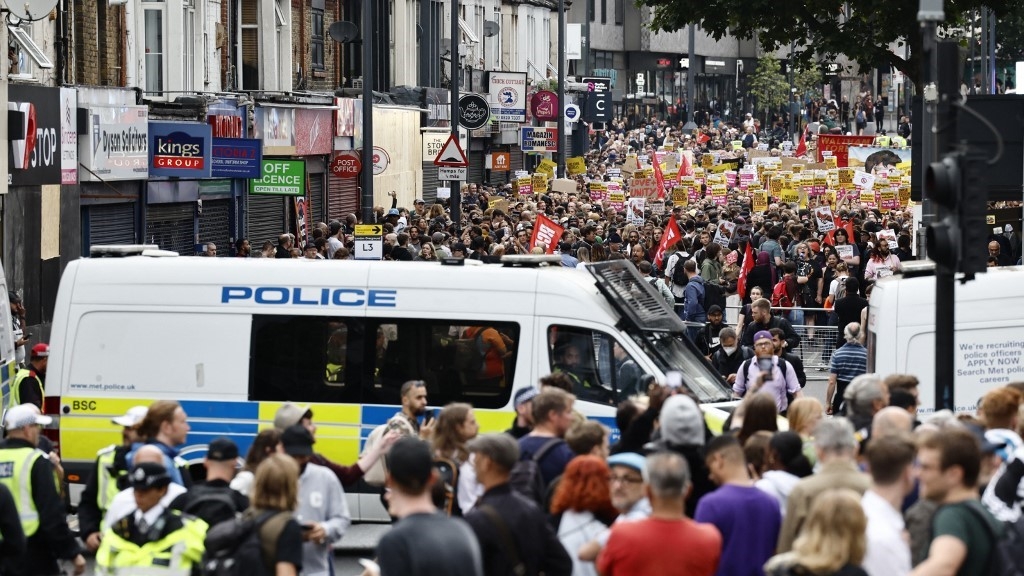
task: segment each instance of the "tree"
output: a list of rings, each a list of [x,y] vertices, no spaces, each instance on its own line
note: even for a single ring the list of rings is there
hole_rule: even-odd
[[[789,101],[790,85],[786,78],[781,72],[781,67],[779,61],[770,57],[763,57],[758,60],[757,68],[748,83],[750,92],[757,100],[758,106],[765,109],[765,127],[770,123],[770,115],[769,110],[776,109]]]
[[[823,82],[823,74],[815,61],[811,63],[795,67],[793,74],[793,85],[799,94],[803,95],[805,98],[809,96],[815,98],[820,95]]]
[[[917,16],[920,0],[859,0],[845,3],[834,0],[802,0],[789,2],[774,0],[639,0],[640,4],[655,8],[652,27],[658,30],[676,31],[694,22],[718,41],[728,34],[743,39],[751,39],[756,34],[761,45],[770,53],[796,43],[795,58],[808,64],[819,57],[832,58],[842,54],[858,63],[863,72],[874,67],[890,65],[903,72],[916,83],[920,78],[921,34]],[[986,5],[1002,18],[1016,2],[1009,0],[958,0],[954,7],[946,2],[946,25],[955,26],[962,22],[968,12]],[[904,42],[911,42],[910,60],[904,58]],[[898,47],[894,52],[889,46],[897,43]]]

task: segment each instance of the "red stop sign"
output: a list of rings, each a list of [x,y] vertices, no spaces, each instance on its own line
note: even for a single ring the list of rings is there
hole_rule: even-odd
[[[361,161],[358,152],[343,152],[334,156],[330,165],[330,170],[336,177],[345,178],[354,178],[358,176],[361,170]]]

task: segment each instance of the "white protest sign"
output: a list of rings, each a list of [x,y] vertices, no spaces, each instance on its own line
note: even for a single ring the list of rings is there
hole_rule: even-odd
[[[814,214],[817,224],[818,232],[822,233],[831,231],[836,229],[832,212],[830,206],[821,206],[814,209]]]
[[[633,197],[628,200],[627,210],[626,210],[628,222],[638,226],[643,226],[645,220],[644,216],[644,212],[646,201],[646,197]]]
[[[725,221],[720,221],[718,225],[714,239],[714,242],[726,248],[728,248],[730,242],[733,236],[736,226],[733,222]]]
[[[858,188],[865,190],[872,190],[874,186],[875,176],[869,173],[861,171],[856,171],[854,175],[853,182]]]

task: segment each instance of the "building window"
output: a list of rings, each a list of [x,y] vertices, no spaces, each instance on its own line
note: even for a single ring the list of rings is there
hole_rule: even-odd
[[[243,90],[257,90],[261,89],[260,76],[259,33],[259,5],[258,0],[240,0],[239,5],[240,37],[239,59],[241,63],[239,71],[240,81],[235,85]]]
[[[165,58],[165,34],[164,30],[165,14],[165,4],[161,2],[154,2],[150,0],[143,0],[144,38],[145,89],[148,94],[162,94],[165,88],[166,71]]]
[[[608,0],[601,0],[601,24],[606,24],[607,22],[608,4]]]
[[[588,17],[590,22],[594,22],[596,17],[596,4],[595,0],[587,0]]]
[[[183,38],[185,39],[184,46],[183,78],[182,89],[187,90],[193,90],[195,87],[194,77],[195,69],[195,48],[196,14],[196,7],[195,0],[184,0],[182,4],[183,8],[182,20],[184,29],[183,34]]]
[[[622,25],[624,22],[624,4],[625,0],[614,0],[615,20],[615,25]]]
[[[614,56],[612,52],[607,51],[593,50],[593,68],[598,69],[610,69],[614,68]]]
[[[314,8],[311,12],[311,62],[313,70],[325,70],[325,53],[324,30],[324,10]]]

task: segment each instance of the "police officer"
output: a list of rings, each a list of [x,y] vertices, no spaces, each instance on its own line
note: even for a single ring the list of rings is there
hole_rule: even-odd
[[[16,374],[12,389],[11,405],[16,405],[29,403],[35,405],[42,410],[45,395],[44,384],[48,361],[49,349],[47,343],[38,343],[31,350],[31,358],[28,366],[19,370]]]
[[[7,438],[0,446],[0,482],[8,488],[14,497],[23,530],[28,541],[25,555],[7,562],[5,574],[12,575],[50,576],[60,573],[58,559],[73,560],[75,575],[84,573],[86,564],[79,545],[68,528],[63,501],[59,495],[55,481],[53,465],[46,454],[38,449],[41,427],[52,422],[52,418],[43,415],[34,404],[22,404],[9,409],[4,420]]]
[[[207,525],[203,520],[186,516],[161,504],[171,482],[166,466],[150,462],[142,462],[135,466],[128,475],[137,508],[115,521],[105,532],[96,555],[97,574],[133,573],[132,568],[150,574],[189,575],[193,567],[199,564],[203,553]]]
[[[128,487],[126,455],[134,443],[138,441],[138,427],[147,413],[147,406],[137,406],[129,409],[124,415],[112,419],[113,423],[122,427],[122,443],[109,445],[98,452],[93,473],[87,482],[78,509],[80,532],[85,538],[86,545],[93,553],[98,549],[102,534],[101,522],[113,498],[122,490]]]

